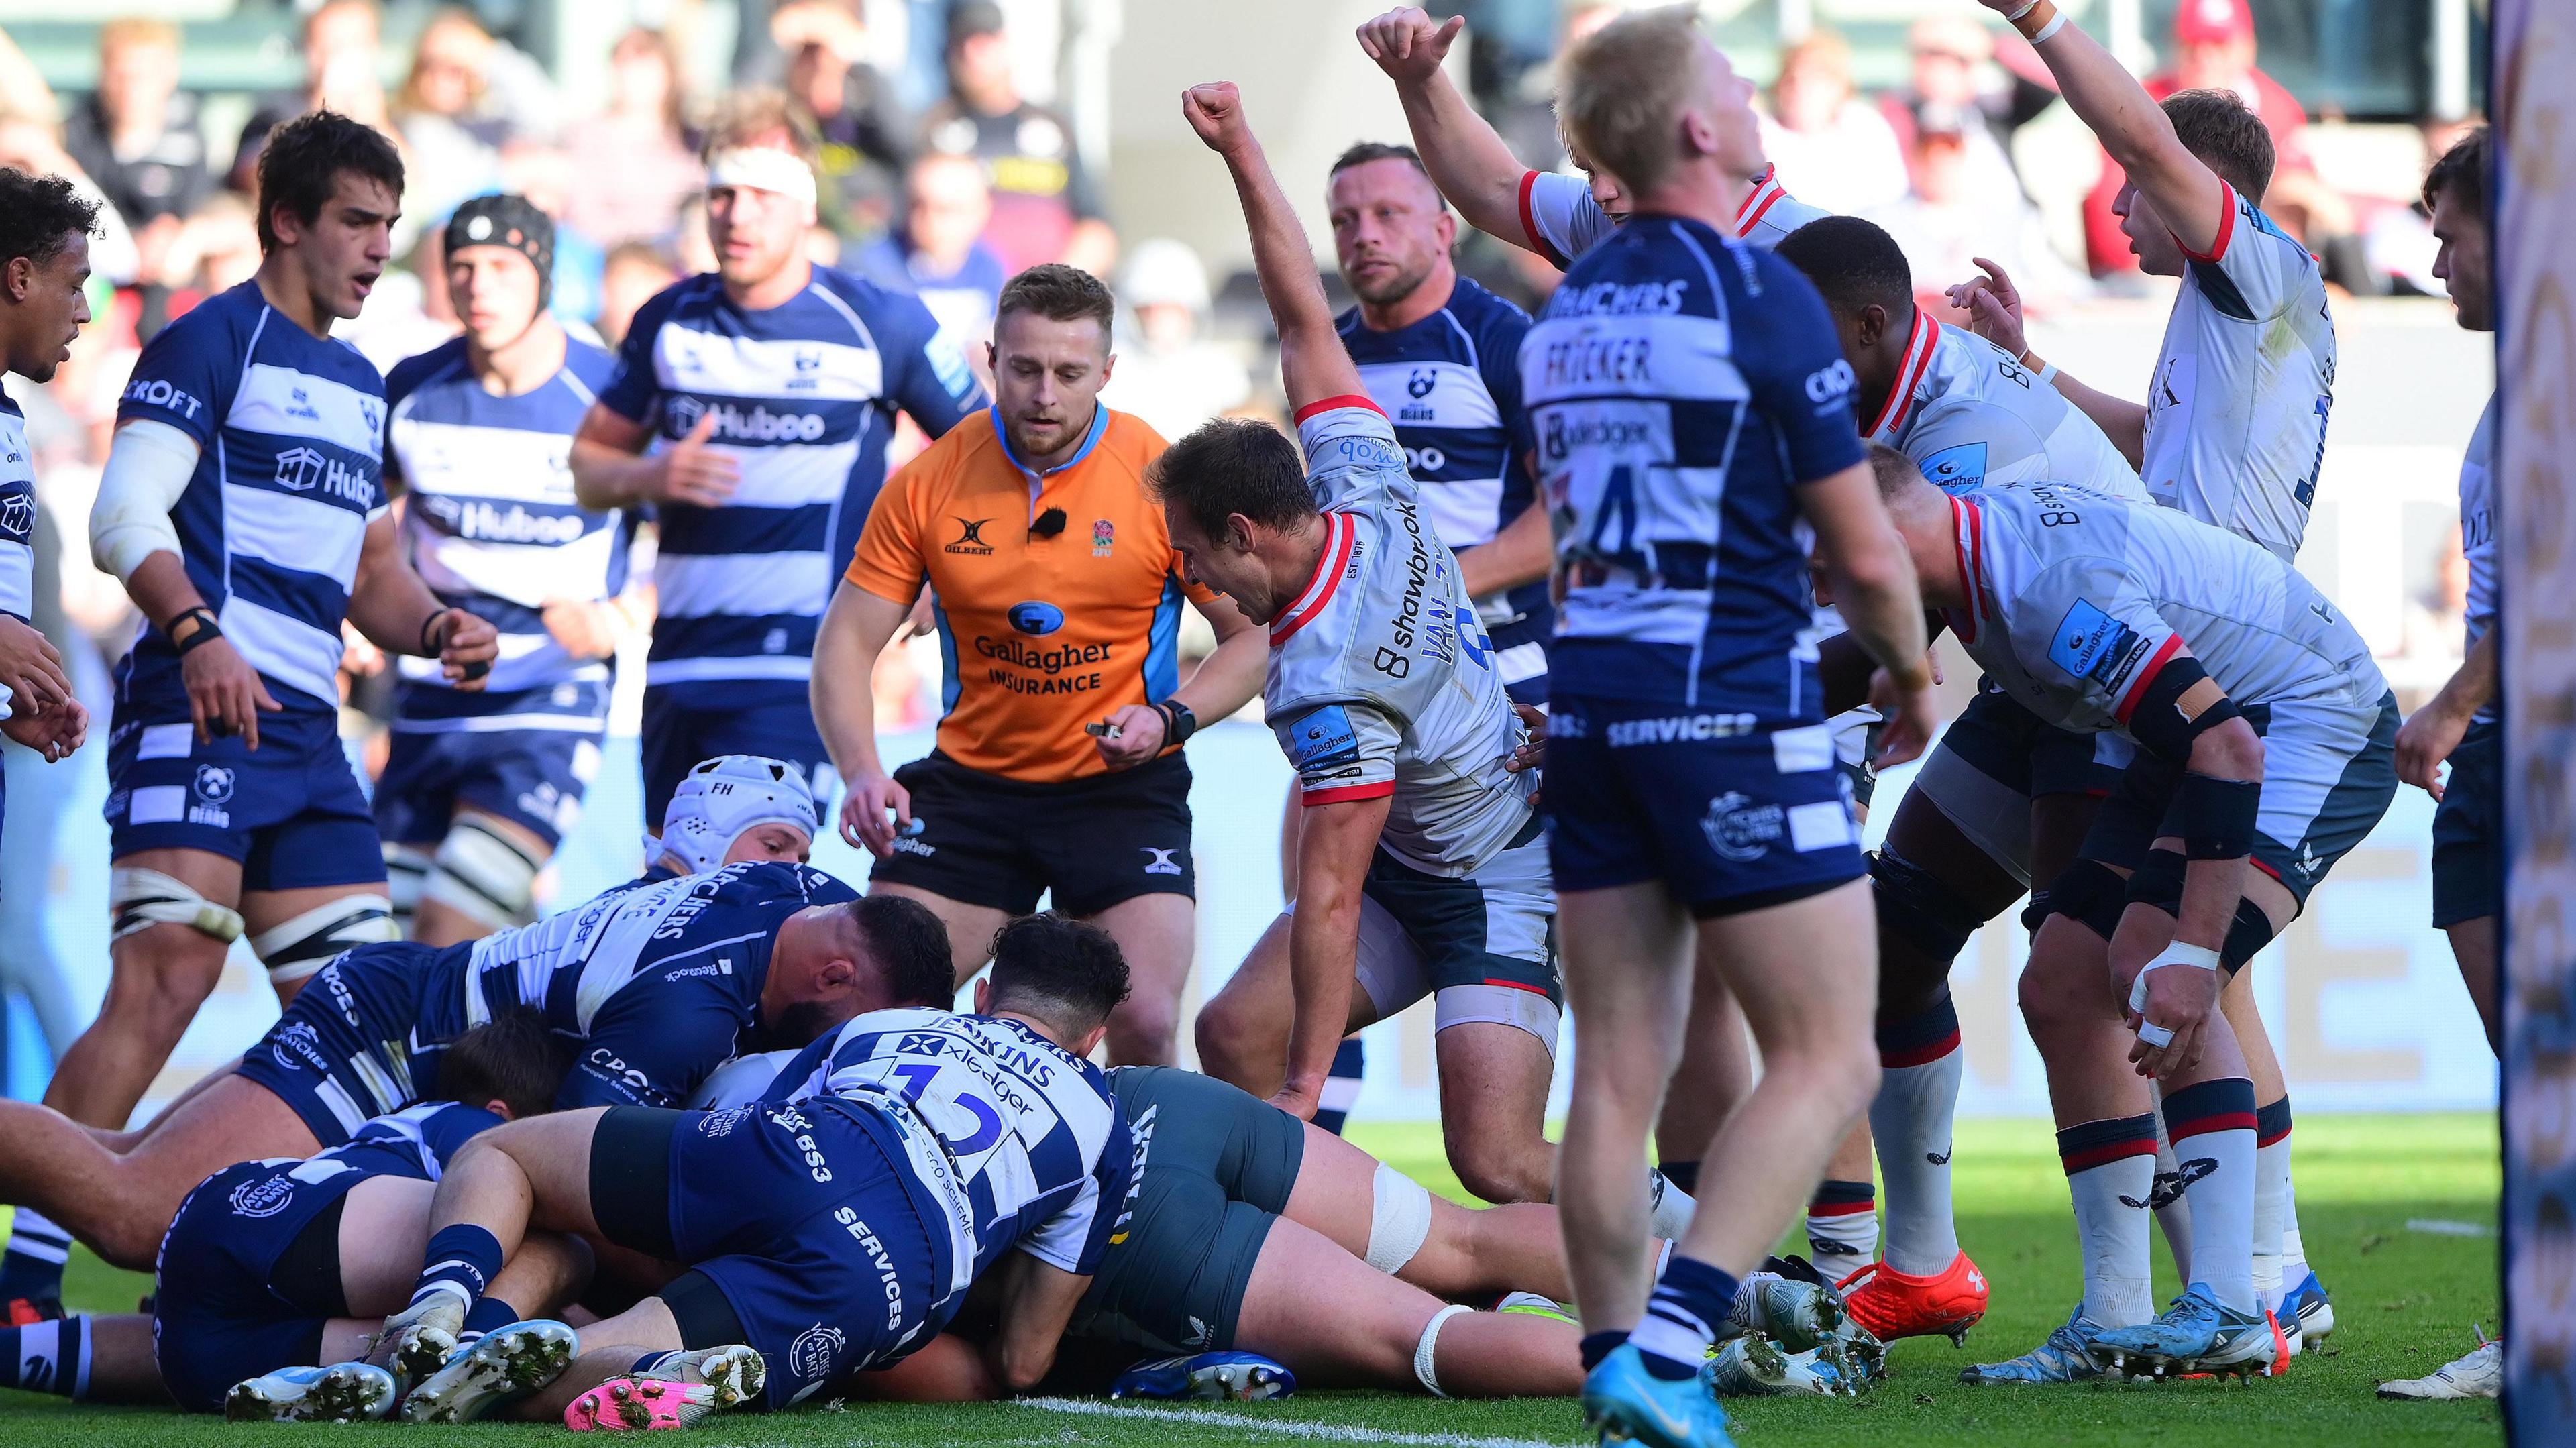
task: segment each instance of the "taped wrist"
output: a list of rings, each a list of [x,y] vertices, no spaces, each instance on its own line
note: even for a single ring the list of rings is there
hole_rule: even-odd
[[[2216,974],[2220,965],[2220,953],[2215,950],[2177,941],[2170,943],[2141,969],[2135,978],[2129,996],[2129,1010],[2143,1013],[2151,975],[2159,969],[2177,967],[2204,969]]]
[[[2123,722],[2130,736],[2151,753],[2178,767],[2187,768],[2195,741],[2202,733],[2242,714],[2216,681],[2210,678],[2198,659],[2186,655],[2170,659],[2153,676]]]
[[[2195,772],[2185,772],[2177,790],[2185,857],[2189,860],[2230,860],[2246,858],[2252,851],[2262,789],[2258,782],[2224,779]]]

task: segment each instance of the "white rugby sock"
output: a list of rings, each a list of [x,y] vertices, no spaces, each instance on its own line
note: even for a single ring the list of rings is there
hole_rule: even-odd
[[[2137,1325],[2154,1318],[2146,1207],[2154,1176],[2154,1128],[2151,1114],[2084,1123],[2056,1133],[2073,1203],[2083,1261],[2085,1317],[2104,1328]]]
[[[2158,1227],[2166,1241],[2175,1266],[2177,1280],[2186,1284],[2192,1280],[2192,1258],[2193,1236],[2189,1204],[2184,1198],[2178,1164],[2159,1115],[2157,1122],[2155,1182],[2151,1197]]]
[[[1880,1021],[1876,1035],[1882,1061],[1881,1087],[1868,1113],[1880,1166],[1885,1201],[1884,1260],[1890,1269],[1913,1276],[1935,1276],[1947,1270],[1960,1252],[1953,1211],[1950,1161],[1953,1149],[1953,1124],[1964,1062],[1955,1007],[1947,994],[1931,1009],[1901,1021]]]
[[[2257,1109],[2256,1188],[2252,1220],[2252,1269],[2255,1292],[2265,1309],[2278,1309],[2284,1289],[2294,1283],[2285,1274],[2283,1256],[2290,1173],[2290,1110],[2287,1097]]]
[[[2192,1212],[2194,1239],[2192,1284],[2205,1286],[2220,1303],[2236,1311],[2259,1314],[2263,1308],[2255,1293],[2252,1262],[2255,1179],[2255,1114],[2251,1081],[2245,1078],[2220,1078],[2169,1091],[2162,1106]]]

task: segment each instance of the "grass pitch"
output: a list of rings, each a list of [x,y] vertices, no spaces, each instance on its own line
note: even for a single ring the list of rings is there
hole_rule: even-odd
[[[2498,1292],[2493,1224],[2500,1172],[2490,1116],[2307,1117],[2296,1130],[2298,1208],[2307,1250],[2336,1300],[2338,1334],[2278,1380],[2246,1384],[2203,1382],[2023,1390],[1969,1389],[1956,1382],[1958,1366],[2026,1351],[2062,1320],[2079,1287],[2067,1191],[2044,1122],[1963,1122],[1956,1150],[1960,1237],[1993,1285],[1993,1309],[1958,1351],[1945,1340],[1908,1340],[1892,1350],[1888,1383],[1858,1402],[1791,1399],[1743,1402],[1729,1409],[1746,1445],[2156,1445],[2160,1448],[2298,1448],[2323,1443],[2387,1448],[2500,1442],[2500,1420],[2494,1403],[2384,1403],[2372,1396],[2379,1379],[2423,1374],[2469,1348],[2472,1321],[2496,1327]],[[1585,1441],[1569,1400],[1437,1401],[1381,1394],[1308,1392],[1280,1404],[1222,1408],[1073,1402],[918,1408],[865,1405],[713,1420],[694,1435],[701,1444],[991,1445],[995,1448],[1190,1448],[1205,1444],[1391,1443],[1416,1448],[1520,1448]],[[458,1444],[526,1442],[557,1430],[510,1426],[265,1428],[155,1412],[67,1407],[58,1400],[0,1391],[0,1440],[10,1443],[231,1444],[290,1436],[375,1441],[385,1434],[429,1435]],[[1459,1193],[1443,1162],[1436,1126],[1360,1124],[1353,1138],[1443,1192]],[[75,1308],[128,1311],[148,1282],[79,1256],[69,1285]],[[2159,1246],[2160,1291],[2174,1290]]]

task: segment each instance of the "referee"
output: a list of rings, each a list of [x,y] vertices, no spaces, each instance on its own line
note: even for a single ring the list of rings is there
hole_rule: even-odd
[[[1189,583],[1142,474],[1166,444],[1145,422],[1097,404],[1115,362],[1109,351],[1114,300],[1100,281],[1070,266],[1047,263],[1017,275],[1000,294],[990,353],[996,404],[964,420],[890,481],[876,502],[818,635],[813,680],[815,720],[848,790],[840,818],[843,837],[874,854],[873,887],[919,899],[946,923],[961,984],[985,963],[996,930],[1052,890],[1056,908],[1107,928],[1128,959],[1134,991],[1109,1022],[1111,1064],[1168,1064],[1196,932],[1187,767],[1178,750],[1201,719],[1226,717],[1257,692],[1267,659],[1263,636],[1230,604]],[[878,753],[871,672],[927,584],[946,666],[936,750],[889,776]],[[1179,612],[1185,593],[1213,624],[1220,647],[1183,683],[1178,666]]]

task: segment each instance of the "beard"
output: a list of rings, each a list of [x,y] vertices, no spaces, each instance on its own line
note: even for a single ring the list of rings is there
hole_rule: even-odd
[[[1398,304],[1410,297],[1426,280],[1431,269],[1428,265],[1409,270],[1399,270],[1382,283],[1365,287],[1353,282],[1353,295],[1371,306],[1382,307]]]
[[[751,1050],[756,1051],[800,1049],[812,1043],[839,1023],[842,1018],[822,1001],[804,1000],[789,1003],[781,1009],[775,1021],[757,1022],[751,1034],[754,1038]]]

